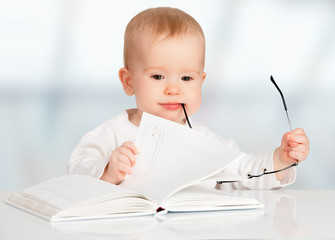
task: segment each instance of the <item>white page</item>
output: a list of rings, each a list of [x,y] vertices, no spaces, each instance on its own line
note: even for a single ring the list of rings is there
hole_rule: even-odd
[[[67,175],[54,178],[24,190],[22,192],[32,195],[44,200],[60,209],[65,209],[73,205],[93,198],[97,198],[108,194],[112,194],[116,196],[120,193],[124,193],[129,192],[125,189],[121,188],[109,183],[84,175]]]
[[[207,211],[222,210],[229,209],[227,210],[238,209],[250,209],[259,208],[263,206],[255,199],[251,198],[243,198],[226,195],[221,191],[217,191],[216,189],[207,187],[199,184],[197,184],[188,187],[179,192],[176,193],[169,198],[165,205],[169,211],[176,212],[199,211]]]
[[[107,212],[111,214],[113,210],[117,213],[127,212],[130,208],[138,210],[137,214],[142,214],[146,212],[154,212],[157,207],[149,201],[145,201],[142,195],[112,184],[84,175],[67,175],[48,180],[19,192],[13,194],[8,198],[7,203],[47,219],[50,220],[52,216],[68,216],[68,210],[73,213],[74,218],[85,215],[85,218],[93,218],[102,217]],[[109,204],[105,203],[113,199],[114,201]],[[119,210],[117,206],[121,207]]]
[[[193,184],[221,171],[234,160],[242,156],[243,153],[235,149],[228,147],[222,143],[213,140],[186,126],[161,118],[145,113],[143,113],[137,138],[135,144],[139,147],[140,151],[132,175],[127,176],[122,185],[125,187],[152,197],[159,203],[178,190]]]

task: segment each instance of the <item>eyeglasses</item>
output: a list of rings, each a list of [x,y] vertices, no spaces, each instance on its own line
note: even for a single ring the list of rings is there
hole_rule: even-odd
[[[247,179],[249,179],[263,176],[264,175],[272,174],[287,170],[288,169],[292,167],[294,167],[298,165],[298,162],[281,169],[272,171],[267,171],[267,169],[265,168],[261,170],[263,171],[259,174],[255,174],[249,173],[247,175]],[[276,83],[272,75],[270,77],[271,82],[275,85],[276,88],[279,92],[282,99],[282,100],[286,114],[290,129],[292,132],[292,128],[288,113],[287,108],[287,107],[284,96],[282,92]],[[231,181],[217,181],[217,184],[238,182],[241,180],[233,180]]]

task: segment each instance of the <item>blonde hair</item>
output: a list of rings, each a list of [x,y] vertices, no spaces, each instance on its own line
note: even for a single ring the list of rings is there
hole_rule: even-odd
[[[136,34],[140,33],[144,31],[149,31],[153,34],[153,38],[165,34],[165,39],[187,33],[198,34],[204,39],[205,39],[203,31],[201,27],[197,21],[191,16],[183,11],[179,9],[167,7],[159,7],[157,8],[152,8],[145,10],[141,12],[131,19],[126,28],[124,38],[124,66],[128,69],[129,59],[130,53],[132,52],[131,47],[135,45],[133,41],[136,41]]]

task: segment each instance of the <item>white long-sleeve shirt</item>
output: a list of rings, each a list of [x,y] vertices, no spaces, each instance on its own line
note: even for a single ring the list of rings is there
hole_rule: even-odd
[[[127,141],[134,142],[139,128],[129,121],[127,111],[125,111],[115,117],[107,121],[91,131],[85,134],[75,148],[70,158],[67,169],[69,174],[83,174],[92,176],[96,178],[101,177],[114,149],[121,145]],[[243,157],[236,160],[216,176],[219,181],[221,176],[236,175],[246,176],[247,173],[251,172],[255,174],[260,173],[264,167],[269,171],[273,170],[273,152],[260,155],[247,154]],[[275,189],[283,187],[294,182],[296,177],[296,171],[294,167],[287,170],[287,176],[281,182],[277,181],[275,174],[266,175],[259,178],[255,178],[245,181],[236,183],[222,184],[220,189]],[[200,124],[192,123],[192,129],[205,135],[230,147],[238,148],[234,141],[223,139],[208,128]],[[212,184],[215,185],[215,181],[213,180]]]

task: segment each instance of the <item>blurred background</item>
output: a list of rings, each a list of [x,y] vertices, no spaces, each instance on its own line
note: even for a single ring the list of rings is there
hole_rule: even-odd
[[[139,12],[147,8],[161,6],[177,7],[191,14],[202,26],[206,36],[206,67],[207,76],[203,88],[203,103],[200,111],[191,118],[206,125],[223,137],[234,139],[243,151],[257,154],[271,151],[279,145],[282,136],[289,128],[280,96],[268,77],[273,75],[285,96],[293,128],[303,127],[310,138],[311,150],[308,159],[298,166],[298,177],[296,183],[287,189],[335,189],[335,159],[334,155],[335,141],[335,0],[256,0],[252,1],[240,0],[139,1],[79,0],[0,0],[0,190],[17,190],[56,176],[66,174],[66,165],[71,153],[83,134],[127,108],[136,107],[134,98],[125,95],[118,79],[118,70],[123,66],[122,59],[124,29],[131,18]]]

